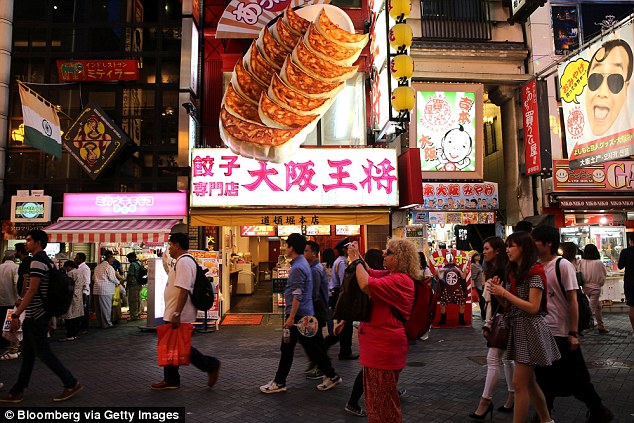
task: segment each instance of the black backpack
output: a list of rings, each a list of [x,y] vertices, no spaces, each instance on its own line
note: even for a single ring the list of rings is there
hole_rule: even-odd
[[[137,278],[139,285],[143,285],[147,284],[148,279],[147,278],[148,271],[147,270],[139,261],[139,269]]]
[[[192,303],[197,310],[206,311],[210,309],[214,303],[215,295],[214,285],[211,280],[206,277],[206,273],[191,255],[185,255],[194,261],[196,266],[196,273],[193,291],[190,295]]]
[[[594,321],[590,307],[588,297],[579,289],[576,290],[578,309],[578,331],[581,335],[583,331],[594,327]],[[560,286],[565,298],[567,297],[566,292],[561,280],[560,262],[562,258],[558,257],[556,263],[556,275]]]
[[[49,260],[48,264],[49,270],[49,285],[47,294],[43,299],[44,310],[51,316],[59,317],[65,314],[70,307],[74,295],[75,281],[64,272],[54,266],[53,262]]]

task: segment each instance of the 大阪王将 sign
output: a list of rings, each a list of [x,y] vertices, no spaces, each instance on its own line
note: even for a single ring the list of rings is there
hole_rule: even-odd
[[[302,149],[284,163],[265,162],[243,157],[233,153],[228,149],[192,149],[191,207],[294,206],[329,207],[382,206],[398,206],[397,159],[395,149],[356,148],[352,149]]]
[[[116,217],[121,218],[144,217],[181,217],[187,215],[187,196],[186,192],[162,193],[147,192],[149,193],[68,193],[64,194],[63,217]]]

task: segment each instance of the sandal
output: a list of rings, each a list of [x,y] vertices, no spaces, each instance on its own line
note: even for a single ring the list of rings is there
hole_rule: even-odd
[[[60,342],[74,341],[78,338],[74,337],[65,337],[67,338],[63,338],[59,339],[59,343]]]

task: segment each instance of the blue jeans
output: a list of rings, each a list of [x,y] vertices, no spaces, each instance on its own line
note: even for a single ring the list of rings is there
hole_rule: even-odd
[[[73,388],[77,383],[77,379],[65,368],[61,362],[52,351],[47,338],[50,316],[46,315],[38,319],[26,318],[23,323],[22,362],[20,372],[17,381],[10,391],[14,395],[22,393],[28,386],[31,376],[36,356],[55,374],[62,380],[64,388]]]
[[[219,360],[214,357],[203,355],[202,353],[192,346],[190,350],[190,361],[193,366],[204,372],[209,373],[216,370],[220,365]],[[179,366],[164,366],[164,381],[171,385],[180,385],[180,381]]]

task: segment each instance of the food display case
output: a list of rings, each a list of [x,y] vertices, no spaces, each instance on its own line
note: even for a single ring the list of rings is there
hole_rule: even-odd
[[[625,227],[590,226],[590,242],[596,245],[601,255],[601,261],[605,264],[608,271],[616,271],[618,270],[617,266],[620,253],[626,245],[626,234]]]
[[[583,249],[585,245],[592,242],[590,239],[590,226],[571,226],[569,227],[560,228],[561,242],[572,242],[578,246],[578,248]]]

